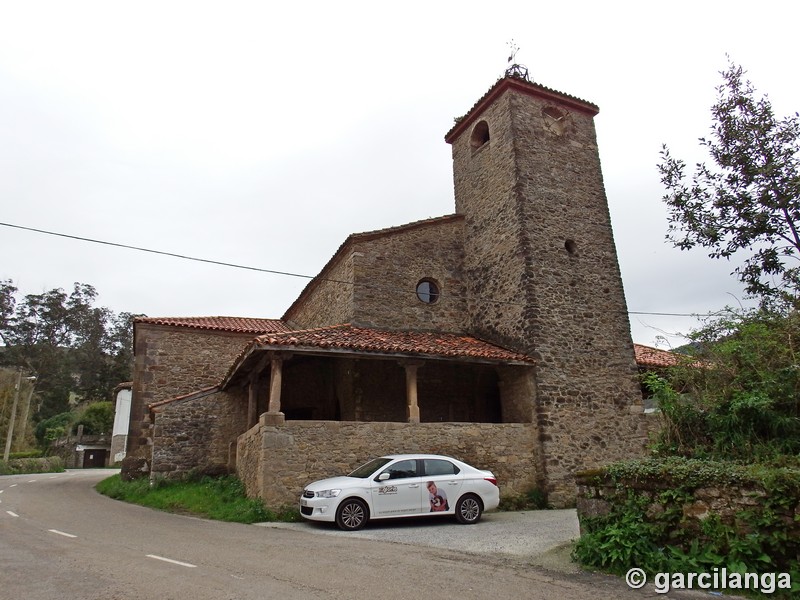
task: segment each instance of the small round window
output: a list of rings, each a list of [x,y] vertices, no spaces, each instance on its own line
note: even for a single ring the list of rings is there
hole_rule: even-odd
[[[416,291],[416,295],[421,302],[428,304],[433,304],[438,300],[440,293],[438,285],[433,281],[429,279],[423,279],[417,284]]]

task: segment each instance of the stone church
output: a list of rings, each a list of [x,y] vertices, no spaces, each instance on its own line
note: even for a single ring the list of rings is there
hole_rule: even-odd
[[[135,368],[126,471],[148,470],[151,477],[169,477],[188,472],[237,472],[250,493],[274,505],[295,502],[307,481],[345,472],[376,455],[399,452],[445,453],[496,473],[503,495],[542,489],[554,506],[567,506],[575,500],[574,474],[581,469],[641,454],[647,434],[636,360],[601,171],[594,124],[597,105],[530,81],[520,67],[511,67],[444,136],[452,147],[455,200],[454,214],[350,236],[279,320],[223,317],[139,318],[135,324]]]

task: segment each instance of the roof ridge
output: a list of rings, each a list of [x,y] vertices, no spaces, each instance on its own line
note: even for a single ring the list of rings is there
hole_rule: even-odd
[[[144,316],[134,318],[134,323],[172,327],[178,327],[212,331],[224,331],[257,335],[274,331],[286,331],[291,328],[281,319],[253,317],[211,316],[189,317],[148,317]]]

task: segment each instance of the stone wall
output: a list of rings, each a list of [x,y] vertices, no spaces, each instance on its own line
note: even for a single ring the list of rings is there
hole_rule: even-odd
[[[523,493],[536,486],[537,437],[534,424],[436,423],[368,423],[325,421],[286,421],[282,426],[267,426],[262,422],[239,438],[237,472],[251,497],[262,497],[269,506],[296,504],[305,485],[314,480],[345,474],[374,457],[394,453],[432,453],[452,456],[479,468],[491,470],[497,478],[502,496]]]
[[[141,429],[147,405],[197,391],[219,383],[236,357],[255,336],[251,334],[243,334],[190,329],[185,327],[174,327],[137,323],[135,327],[135,358],[130,419],[130,434],[128,440],[128,453],[148,452],[149,442]]]
[[[676,544],[688,552],[693,544],[720,553],[738,545],[739,556],[767,554],[766,563],[761,566],[767,571],[787,571],[796,567],[800,551],[800,497],[798,493],[798,471],[789,468],[757,469],[749,473],[746,465],[715,463],[711,461],[688,461],[675,463],[671,466],[659,465],[654,471],[651,466],[630,472],[628,476],[612,478],[603,470],[583,472],[577,476],[577,508],[582,534],[602,525],[611,528],[626,527],[619,521],[634,518],[652,526],[650,542],[659,547]]]
[[[722,485],[708,485],[696,488],[691,499],[680,506],[687,528],[699,527],[702,522],[713,515],[717,515],[723,523],[734,524],[738,514],[762,505],[769,491],[757,486],[726,483]],[[625,503],[629,492],[645,495],[653,500],[645,511],[649,515],[657,516],[664,512],[665,507],[657,501],[658,494],[668,488],[667,485],[654,485],[650,482],[629,481],[622,487],[610,482],[600,483],[592,482],[597,476],[577,478],[577,508],[579,519],[584,521],[589,518],[610,514],[613,505]],[[795,522],[795,514],[799,515],[800,505],[787,507],[784,515],[786,523]],[[792,531],[795,539],[800,538],[800,521],[796,521]]]
[[[262,456],[263,440],[262,427],[259,423],[240,436],[237,441],[236,454],[236,474],[245,485],[249,497],[257,497],[263,486],[264,469],[262,463]]]
[[[345,244],[316,278],[312,280],[282,318],[297,329],[306,329],[352,322],[353,316],[353,252],[350,245]]]
[[[505,81],[498,84],[497,93],[488,105],[481,105],[466,119],[463,131],[447,140],[453,144],[454,180],[457,212],[465,215],[465,272],[470,299],[470,325],[478,336],[527,353],[536,359],[536,414],[541,431],[550,502],[562,506],[574,501],[574,471],[642,454],[647,434],[625,301],[600,166],[591,105],[530,85]],[[488,128],[488,136],[472,136],[481,120]]]
[[[238,389],[227,392],[202,392],[162,405],[156,410],[152,429],[153,441],[152,461],[150,466],[151,478],[163,477],[172,478],[191,472],[207,474],[219,474],[233,472],[236,458],[235,452],[237,439],[246,430],[248,401],[246,391]]]
[[[466,303],[462,269],[463,255],[463,218],[454,215],[410,224],[382,231],[352,235],[318,277],[305,290],[283,317],[298,328],[311,328],[345,323],[378,328],[455,331],[466,331],[467,323]],[[437,302],[427,304],[419,300],[416,294],[417,283],[423,279],[433,280],[441,291]]]
[[[459,218],[439,219],[400,227],[395,231],[358,242],[358,251],[353,258],[353,275],[357,285],[354,289],[354,323],[362,326],[395,329],[433,330],[458,332],[467,331],[465,294],[462,269],[463,257],[463,219]],[[416,285],[423,279],[432,280],[440,290],[440,296],[435,303],[424,303],[416,295]]]

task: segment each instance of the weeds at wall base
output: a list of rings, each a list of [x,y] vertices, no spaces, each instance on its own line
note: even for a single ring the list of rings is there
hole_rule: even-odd
[[[182,480],[157,480],[151,485],[150,479],[142,478],[126,482],[117,474],[98,483],[96,488],[100,493],[115,499],[170,512],[192,515],[215,520],[243,523],[268,522],[272,521],[291,522],[300,520],[297,507],[293,506],[272,510],[266,508],[260,499],[247,498],[243,485],[239,479],[234,476],[212,477],[188,477]]]

